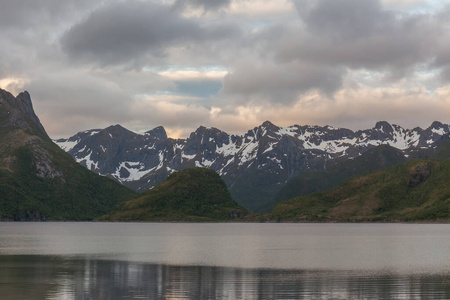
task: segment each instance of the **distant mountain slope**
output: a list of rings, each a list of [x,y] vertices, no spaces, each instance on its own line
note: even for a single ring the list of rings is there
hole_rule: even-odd
[[[6,91],[0,89],[0,220],[89,220],[110,211],[120,202],[133,197],[135,193],[110,179],[98,175],[85,169],[74,161],[72,157],[63,151],[51,141],[34,112],[29,94],[25,92],[15,97]]]
[[[332,166],[325,170],[309,170],[301,173],[290,179],[277,194],[274,201],[274,204],[302,195],[318,192],[326,191],[338,185],[349,178],[367,173],[399,164],[407,161],[401,150],[399,150],[388,145],[380,145],[367,151],[360,156],[353,159],[349,159]]]
[[[247,211],[240,206],[232,199],[228,190],[225,184],[217,173],[211,170],[202,168],[193,168],[176,172],[171,175],[164,181],[152,189],[133,199],[121,204],[110,216],[104,216],[99,220],[122,221],[221,221],[232,220],[246,215]]]
[[[386,144],[396,148],[408,159],[428,157],[447,139],[450,131],[449,126],[435,121],[428,129],[415,128],[407,129],[384,122],[379,122],[371,129],[356,131],[328,126],[301,126],[279,127],[267,121],[260,126],[240,135],[231,135],[214,128],[200,127],[186,139],[168,139],[163,127],[158,127],[143,134],[134,133],[118,125],[112,126],[102,130],[90,130],[79,133],[68,139],[60,139],[55,142],[62,148],[69,152],[79,163],[100,174],[111,177],[137,191],[145,191],[153,187],[175,171],[196,167],[205,167],[216,171],[226,183],[234,199],[249,210],[265,210],[274,203],[276,195],[288,180],[305,171],[327,169],[339,163],[358,156],[379,145]]]
[[[450,160],[424,160],[420,159],[351,179],[327,193],[319,193],[307,195],[285,201],[277,205],[273,211],[273,219],[280,221],[325,221],[329,222],[366,221],[381,221],[385,222],[400,221],[450,221],[450,186],[448,182],[450,175]]]

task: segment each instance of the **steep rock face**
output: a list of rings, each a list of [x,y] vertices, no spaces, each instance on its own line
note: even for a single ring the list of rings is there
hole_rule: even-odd
[[[419,128],[407,129],[384,122],[378,122],[373,129],[355,131],[329,126],[301,126],[279,127],[267,121],[242,135],[232,135],[215,128],[200,127],[186,139],[168,139],[163,127],[158,127],[143,134],[136,134],[117,125],[101,130],[90,130],[79,133],[68,139],[62,139],[55,141],[59,146],[70,153],[79,163],[100,174],[112,177],[129,187],[138,191],[144,191],[153,187],[175,171],[195,167],[203,167],[215,170],[225,181],[234,199],[247,208],[255,210],[270,202],[282,186],[292,177],[306,170],[323,170],[348,159],[354,158],[379,145],[386,144],[401,150],[405,158],[427,157],[448,138],[450,126],[435,122],[425,130]]]
[[[108,212],[118,203],[128,199],[135,195],[132,191],[110,179],[102,177],[87,170],[75,162],[73,158],[56,146],[47,135],[37,116],[34,112],[29,94],[25,92],[20,94],[16,97],[5,91],[0,89],[0,220],[25,220],[29,221],[46,220],[88,220]]]
[[[35,127],[43,134],[47,137],[47,134],[39,119],[34,111],[29,93],[25,91],[21,93],[16,97],[4,90],[0,89],[0,100],[1,112],[0,127],[32,128]]]

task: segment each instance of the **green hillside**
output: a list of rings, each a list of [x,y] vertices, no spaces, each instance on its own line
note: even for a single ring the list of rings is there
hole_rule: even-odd
[[[325,170],[307,170],[291,178],[278,192],[274,197],[274,200],[266,205],[266,208],[262,211],[269,211],[278,203],[302,195],[319,192],[327,191],[352,177],[360,175],[402,163],[406,161],[406,159],[401,151],[388,145],[380,145],[364,153],[360,156],[353,159],[344,160]]]
[[[353,221],[382,221],[386,222],[409,221],[450,221],[450,186],[447,182],[450,178],[450,159],[441,161],[435,160],[417,160],[351,179],[329,192],[306,195],[280,203],[273,209],[273,219],[281,221],[322,221],[327,222],[336,221],[340,222]]]
[[[172,174],[164,181],[152,189],[133,199],[122,204],[110,215],[101,217],[100,220],[119,221],[223,221],[235,219],[246,215],[247,211],[235,202],[231,197],[226,185],[215,171],[202,168],[195,168],[191,169],[186,169]]]
[[[0,89],[0,220],[91,220],[96,217],[110,211],[119,203],[136,195],[135,193],[110,179],[94,174],[74,161],[72,157],[53,143],[44,130],[33,110],[29,94],[25,92],[16,97],[5,91]]]

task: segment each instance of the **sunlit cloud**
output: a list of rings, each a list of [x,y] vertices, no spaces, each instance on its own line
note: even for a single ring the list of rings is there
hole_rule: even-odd
[[[163,71],[158,73],[159,75],[172,80],[184,81],[197,80],[219,80],[223,79],[228,72],[223,70],[212,70],[208,71],[196,70],[172,70],[168,71]]]

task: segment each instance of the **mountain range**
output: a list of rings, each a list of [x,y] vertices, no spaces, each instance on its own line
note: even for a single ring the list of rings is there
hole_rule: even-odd
[[[0,88],[0,220],[89,220],[152,221],[324,221],[328,222],[369,221],[430,221],[447,222],[450,218],[450,189],[448,183],[450,176],[450,151],[449,126],[435,121],[428,129],[406,129],[384,122],[378,122],[374,128],[355,132],[347,129],[313,126],[277,127],[268,121],[242,135],[230,135],[217,129],[201,127],[185,139],[169,139],[161,126],[142,134],[134,133],[118,125],[101,130],[90,130],[80,133],[69,139],[58,140],[60,147],[51,140],[34,112],[30,96],[26,91],[15,97]],[[132,186],[137,190],[143,190],[139,183],[152,181],[158,184],[139,194],[116,181]],[[271,212],[268,214],[253,214],[234,201],[232,194],[250,209]],[[103,173],[102,168],[109,164],[115,172]],[[59,147],[81,155],[72,157]]]
[[[176,171],[196,167],[208,168],[217,172],[225,182],[233,198],[244,207],[253,211],[266,212],[279,202],[286,199],[285,193],[288,182],[304,175],[327,171],[334,172],[336,179],[329,188],[349,177],[360,174],[362,170],[371,171],[408,160],[430,157],[449,137],[450,126],[436,121],[425,129],[418,128],[408,129],[384,121],[376,123],[374,128],[356,131],[328,126],[301,126],[279,127],[267,121],[261,125],[241,134],[230,134],[215,128],[200,127],[186,139],[176,139],[168,138],[165,129],[160,126],[141,134],[133,132],[119,125],[111,126],[105,129],[86,130],[66,139],[60,139],[53,141],[59,146],[73,156],[78,163],[99,174],[109,177],[138,192],[143,192],[152,188]],[[351,160],[367,161],[370,151],[384,145],[396,150],[395,160],[385,159],[388,152],[381,152],[385,162],[373,167],[357,167],[354,173],[348,172],[343,175],[337,171],[342,163],[351,164]],[[303,191],[298,189],[290,196],[296,196],[312,191],[307,188]],[[375,156],[370,165],[377,160]]]

